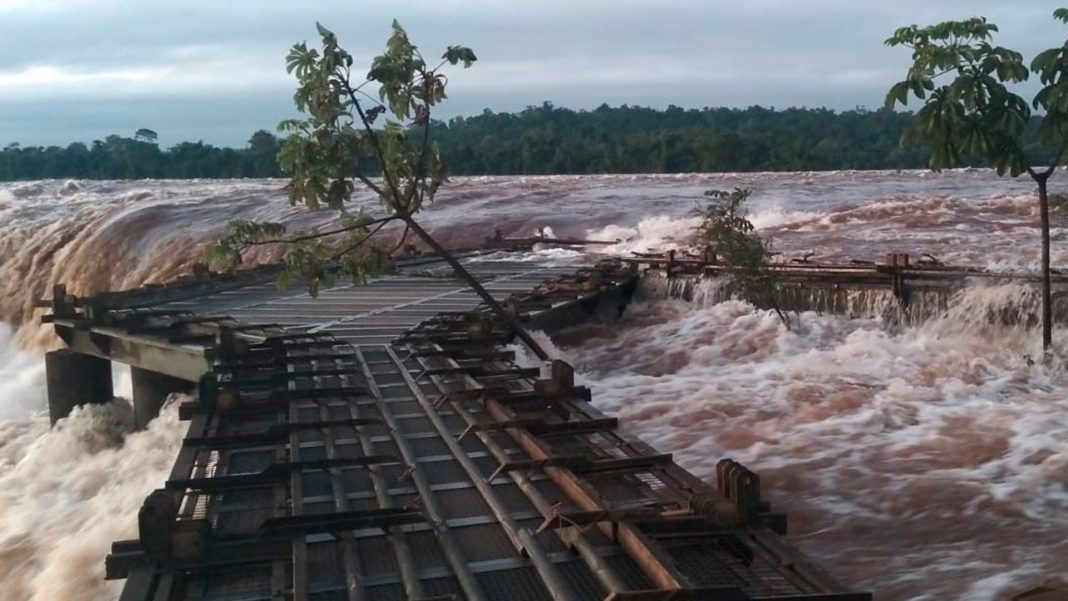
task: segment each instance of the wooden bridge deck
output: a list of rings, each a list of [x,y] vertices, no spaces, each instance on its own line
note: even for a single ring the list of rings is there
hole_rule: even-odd
[[[231,280],[193,280],[166,287],[75,300],[59,288],[50,319],[75,353],[130,363],[135,369],[198,382],[198,398],[180,407],[190,427],[168,481],[148,497],[138,517],[140,540],[116,542],[107,563],[109,578],[127,578],[122,601],[223,601],[448,599],[495,600],[869,600],[870,594],[849,592],[781,539],[787,521],[761,501],[759,478],[733,461],[720,462],[716,488],[704,483],[625,431],[591,404],[589,391],[574,384],[572,369],[560,360],[529,369],[509,348],[511,333],[478,306],[477,298],[431,262],[403,266],[400,273],[363,287],[337,286],[312,299],[297,290],[277,291],[266,274]],[[555,268],[520,262],[468,262],[488,288],[523,320],[540,327],[564,324],[601,310],[618,311],[634,281],[630,270],[619,265]]]

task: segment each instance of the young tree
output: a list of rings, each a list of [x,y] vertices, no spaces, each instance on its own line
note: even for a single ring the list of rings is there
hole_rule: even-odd
[[[906,105],[911,95],[923,102],[902,141],[919,140],[931,147],[930,167],[936,171],[959,164],[963,157],[979,157],[1003,176],[1017,177],[1025,173],[1036,182],[1041,226],[1041,280],[1043,348],[1048,351],[1052,342],[1052,317],[1048,183],[1068,151],[1068,40],[1061,46],[1039,53],[1030,64],[1030,71],[1039,76],[1042,86],[1030,104],[1008,86],[1028,80],[1029,72],[1021,53],[990,43],[998,28],[984,18],[978,17],[962,21],[949,21],[922,28],[914,25],[898,29],[885,44],[911,48],[913,62],[905,78],[890,89],[886,99],[886,106]],[[1022,140],[1033,107],[1041,112],[1041,135],[1045,141],[1054,143],[1058,150],[1050,157],[1025,156]],[[1068,8],[1054,11],[1054,19],[1068,23]]]
[[[338,272],[359,283],[380,269],[412,233],[445,259],[454,270],[511,329],[543,360],[548,356],[463,266],[417,223],[414,216],[434,199],[436,192],[446,180],[446,169],[437,146],[431,139],[432,109],[446,98],[447,78],[441,69],[461,64],[468,69],[477,59],[471,48],[450,45],[434,65],[429,64],[396,20],[384,52],[373,59],[366,77],[353,78],[353,56],[340,47],[336,35],[317,23],[322,48],[310,48],[304,42],[294,45],[286,58],[287,70],[298,78],[295,105],[306,118],[283,121],[278,129],[289,134],[278,156],[281,168],[293,176],[288,188],[290,203],[338,211],[338,225],[323,231],[288,234],[283,224],[240,220],[229,223],[227,234],[208,251],[209,262],[231,270],[242,264],[244,251],[255,245],[284,244],[286,248],[279,283],[283,285],[298,277],[306,281],[313,295]],[[373,215],[361,210],[350,210],[350,201],[359,186],[374,193],[383,211]],[[391,248],[380,248],[376,235],[391,222],[404,225],[399,242]],[[371,94],[377,85],[377,98]]]
[[[705,191],[705,195],[710,201],[695,210],[695,215],[701,220],[696,229],[698,242],[708,253],[713,253],[717,261],[730,268],[732,283],[739,294],[757,306],[774,310],[788,329],[792,324],[781,309],[778,295],[779,285],[777,274],[768,267],[772,254],[766,243],[755,231],[755,227],[748,218],[744,204],[752,194],[752,190],[737,188],[732,191],[716,190]]]

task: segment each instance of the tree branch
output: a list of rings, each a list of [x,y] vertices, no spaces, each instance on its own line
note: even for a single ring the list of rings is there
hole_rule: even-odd
[[[424,199],[426,187],[426,170],[425,163],[429,147],[431,123],[431,114],[429,101],[425,100],[429,96],[430,88],[427,78],[428,73],[423,72],[424,87],[424,105],[426,109],[423,141],[418,163],[416,174],[419,183],[418,185],[419,205],[421,208]]]
[[[368,178],[354,169],[354,176],[366,186],[380,196],[382,196],[382,189],[374,183]],[[340,140],[342,137],[342,128],[339,121],[335,121],[334,124],[337,135]],[[347,81],[347,77],[342,80]],[[351,119],[351,114],[348,115]]]
[[[400,196],[398,188],[390,174],[386,166],[385,155],[378,137],[367,118],[366,114],[362,108],[348,79],[346,78],[343,83],[348,94],[374,147],[376,152],[382,163],[383,176],[388,186],[392,191],[395,203],[400,203]],[[393,209],[397,212],[397,206]]]
[[[332,260],[337,260],[342,256],[357,249],[365,243],[373,238],[389,221],[382,221],[366,236],[355,243],[338,251],[329,258]]]
[[[405,227],[403,231],[399,241],[394,247],[394,248],[387,252],[387,256],[391,256],[401,248],[404,244],[410,232],[410,226],[406,221]]]
[[[1068,150],[1068,137],[1062,143],[1049,168],[1044,171],[1043,175],[1048,178],[1054,173],[1056,168],[1059,166]]]
[[[380,187],[367,177],[360,173],[354,173],[355,177],[361,181],[365,185],[370,189],[380,196],[383,196],[383,191]]]

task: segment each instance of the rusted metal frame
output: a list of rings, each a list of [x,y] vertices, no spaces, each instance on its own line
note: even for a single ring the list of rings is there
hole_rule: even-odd
[[[236,554],[226,554],[233,557],[232,563],[238,565],[252,561],[270,564],[272,590],[282,592],[294,589],[287,581],[288,573],[285,567],[285,561],[300,552],[295,544],[286,549],[253,541],[245,542],[236,541],[232,544]],[[214,449],[194,446],[184,446],[172,470],[172,476],[184,475],[202,478],[208,477],[206,464],[196,462],[197,455],[218,453],[220,457],[216,470],[225,465],[225,456]],[[194,494],[185,497],[185,502],[181,506],[179,518],[188,519],[193,517],[202,503],[205,519],[214,514],[218,497],[213,494]],[[154,570],[159,574],[157,591],[154,599],[170,601],[174,572],[170,570],[162,571],[158,565]],[[285,513],[291,491],[282,482],[271,488],[274,498],[270,512],[275,515]],[[190,425],[190,430],[196,432],[211,432],[218,424],[207,415],[200,415]],[[196,566],[204,571],[210,567],[226,568],[226,562],[212,561],[199,561],[191,565],[179,563],[185,570]],[[284,446],[275,446],[275,460],[288,458]],[[177,495],[183,495],[188,491],[179,491]],[[240,552],[241,548],[253,553]],[[294,577],[299,572],[294,570]]]
[[[682,500],[689,501],[699,497],[718,496],[717,491],[700,479],[671,461],[663,461],[658,464],[657,477],[680,496]],[[628,451],[635,456],[657,456],[658,452],[649,444],[625,431],[615,429],[598,431],[602,435],[619,441],[617,447]],[[569,397],[561,402],[566,402],[573,413],[583,415],[585,420],[594,422],[606,419],[605,414],[583,399]],[[541,438],[545,438],[544,434],[534,432]],[[499,403],[501,399],[493,399]]]
[[[303,340],[282,344],[271,345],[264,342],[259,342],[247,345],[237,357],[216,357],[227,362],[232,362],[240,366],[240,361],[246,361],[250,360],[257,361],[265,357],[272,359],[290,359],[294,355],[284,355],[279,353],[286,353],[290,351],[299,351],[309,349],[329,349],[324,352],[329,352],[344,344],[344,342],[332,338],[328,339]]]
[[[398,527],[388,527],[383,530],[391,543],[406,594],[410,599],[423,598],[425,594],[411,549],[404,531]],[[370,469],[370,477],[376,500],[379,508],[388,509],[394,506],[389,490],[389,484],[386,480],[380,465],[372,465]],[[367,425],[357,425],[354,429],[364,455],[373,455],[375,451]],[[361,419],[362,413],[358,404],[347,403],[349,415],[355,420]],[[355,348],[349,346],[352,357],[361,368],[360,374],[366,379],[366,374],[363,370],[364,365],[361,359],[355,352]],[[396,432],[391,429],[389,435],[395,444]],[[382,418],[368,418],[382,422]]]
[[[313,361],[340,361],[351,363],[353,368],[357,367],[355,363],[355,357],[352,353],[336,352],[326,352],[322,353],[313,353],[301,355],[290,355],[286,354],[278,355],[266,360],[242,360],[238,358],[231,359],[216,367],[219,372],[237,373],[252,372],[263,370],[275,370],[283,368],[287,369],[299,363],[309,363]]]
[[[194,382],[211,369],[211,364],[206,357],[202,347],[172,344],[152,337],[131,335],[120,329],[105,328],[78,329],[72,321],[56,322],[56,333],[76,352],[109,360]]]
[[[578,419],[565,422],[549,422],[529,429],[534,433],[542,438],[563,435],[602,433],[616,430],[618,426],[618,418],[607,417],[605,418],[590,418]]]
[[[614,524],[600,523],[599,527],[605,535],[617,541],[631,556],[653,582],[658,586],[670,589],[687,588],[687,580],[678,570],[666,552],[648,537],[624,521]],[[547,467],[543,470],[580,509],[591,511],[611,509],[591,486],[570,470],[556,467]],[[533,433],[515,429],[506,431],[528,455],[535,459],[544,459],[551,456],[551,452]],[[491,419],[504,421],[513,418],[510,411],[499,405],[492,399],[488,399],[484,406]]]
[[[296,369],[285,371],[278,369],[239,370],[233,371],[224,369],[216,370],[231,376],[227,383],[238,385],[245,384],[251,386],[269,386],[283,383],[291,379],[301,377],[313,378],[327,376],[344,376],[359,368],[354,365],[323,369]]]
[[[660,465],[656,476],[679,497],[680,502],[694,514],[708,521],[710,525],[740,527],[744,525],[753,526],[768,526],[774,529],[785,525],[785,516],[769,513],[770,508],[763,505],[758,508],[760,515],[744,515],[743,509],[737,506],[734,500],[725,496],[722,488],[714,489],[705,482],[672,462]],[[624,442],[638,452],[651,452],[653,448],[641,441],[632,437],[621,437]]]
[[[165,487],[169,490],[189,490],[210,493],[231,488],[268,484],[285,478],[294,472],[310,470],[328,470],[341,467],[354,466],[364,467],[377,463],[401,463],[400,458],[387,455],[377,455],[352,458],[340,458],[282,463],[273,463],[262,471],[255,473],[221,476],[194,478],[167,481]]]
[[[392,348],[386,347],[386,352],[399,370],[412,393],[452,454],[467,474],[517,550],[529,558],[555,601],[571,601],[576,598],[575,592],[558,568],[550,561],[545,550],[535,536],[526,529],[519,528],[512,516],[493,489],[492,483],[494,476],[483,478],[480,470],[457,441],[437,411],[426,397],[416,379],[412,377],[404,363],[396,354]]]
[[[220,571],[246,567],[251,564],[268,564],[277,559],[289,559],[289,549],[291,541],[279,539],[264,539],[253,537],[246,537],[241,539],[218,540],[211,541],[212,554],[195,558],[179,558],[167,561],[165,564],[155,563],[156,569],[163,574],[174,572],[200,572],[216,570]]]
[[[190,316],[192,317],[178,318],[165,323],[132,325],[124,324],[117,324],[131,334],[165,337],[164,335],[174,334],[174,330],[181,328],[184,334],[189,336],[198,335],[214,335],[220,328],[239,325],[238,321],[228,316]]]
[[[428,520],[438,540],[444,554],[468,601],[486,601],[486,596],[480,585],[471,572],[460,548],[449,530],[429,483],[418,464],[416,455],[403,435],[396,435],[394,439],[399,451],[407,464],[412,468],[410,477],[421,498]],[[361,350],[357,347],[356,352],[360,359],[367,385],[372,395],[379,401],[377,405],[379,412],[391,431],[399,434],[402,432],[392,414],[388,402],[384,401],[369,365],[365,359]]]
[[[469,423],[467,427],[456,437],[456,441],[462,441],[468,434],[482,432],[493,431],[497,431],[509,428],[525,428],[529,429],[535,424],[544,421],[539,419],[516,419],[505,422],[483,422]]]
[[[610,566],[604,562],[599,553],[589,541],[583,537],[581,529],[567,529],[556,532],[567,546],[576,549],[606,590],[623,590],[627,587]],[[477,380],[465,374],[466,388],[474,389],[477,393],[458,394],[447,392],[441,395],[442,402],[449,401],[453,408],[468,424],[469,429],[472,425],[487,423],[480,422],[463,407],[462,403],[490,391],[483,388]],[[522,472],[514,471],[509,474],[513,480],[527,496],[543,516],[548,514],[552,507],[540,492],[532,484],[530,479]],[[510,460],[509,455],[487,434],[479,432],[478,436],[499,462],[504,463]],[[433,379],[439,390],[447,391],[449,387],[437,379]]]
[[[183,444],[173,465],[168,479],[175,479],[190,478],[198,467],[197,458],[206,450],[195,446],[188,446]],[[207,415],[199,415],[189,422],[187,430],[187,437],[189,432],[203,432],[208,426],[209,420]],[[175,506],[180,506],[181,501],[184,491],[173,491],[172,496],[175,502]]]
[[[538,375],[541,371],[536,368],[522,368],[516,367],[511,369],[495,370],[487,369],[486,365],[470,366],[464,366],[457,363],[453,366],[426,368],[421,371],[416,379],[421,379],[426,376],[433,375],[444,375],[458,373],[469,373],[477,377],[490,378],[510,378],[517,379],[530,378]]]
[[[285,410],[291,405],[304,400],[319,404],[323,398],[331,395],[309,395],[301,397],[276,400],[253,399],[245,404],[235,406],[227,406],[217,401],[213,404],[196,400],[188,402],[178,407],[178,415],[187,421],[194,416],[210,413],[234,422],[239,417],[246,417]],[[230,394],[234,389],[222,389],[220,393]],[[201,399],[211,399],[202,395]]]
[[[487,478],[491,481],[501,474],[516,471],[527,471],[540,470],[550,466],[565,467],[572,469],[589,464],[588,458],[581,456],[551,456],[542,459],[510,460],[499,465],[498,468]]]
[[[661,513],[651,508],[637,508],[589,511],[574,511],[562,512],[557,508],[552,511],[538,528],[538,532],[542,532],[567,527],[583,527],[603,522],[635,521],[659,517]]]
[[[286,566],[287,562],[287,558],[276,558],[271,563],[271,590],[273,595],[279,597],[293,597],[291,592],[287,593],[284,591],[292,591],[292,586],[291,577],[287,572]],[[297,545],[291,543],[294,548]]]
[[[417,337],[420,339],[427,339],[437,344],[448,345],[452,343],[466,343],[470,340],[465,333],[457,331],[449,330],[448,332],[436,333],[403,334],[395,339],[395,342],[402,343],[409,342]],[[492,346],[503,346],[508,343],[508,337],[504,335],[494,333],[486,336],[485,344]]]
[[[162,601],[169,601],[171,596],[170,591],[170,586],[160,586],[161,575],[159,570],[153,565],[146,562],[131,568],[125,577],[126,581],[117,601],[153,601],[162,597]]]
[[[345,574],[345,584],[348,601],[362,601],[367,598],[356,552],[352,528],[340,528],[335,534],[341,549],[341,561]],[[331,488],[335,512],[340,513],[348,512],[348,504],[339,470],[334,467],[327,470],[331,481]],[[331,428],[322,428],[324,451],[327,461],[335,460],[337,456]],[[325,421],[330,419],[325,403],[318,403],[320,421]],[[299,443],[291,449],[291,453],[299,453],[300,447]],[[290,380],[289,389],[295,389],[296,383]],[[300,478],[303,470],[297,470],[294,476]],[[331,396],[322,398],[341,398]]]
[[[577,552],[606,591],[613,592],[626,590],[628,587],[616,572],[603,558],[592,543],[585,537],[579,528],[563,528],[553,531],[563,543]],[[522,472],[509,472],[509,476],[518,488],[523,492],[534,507],[545,517],[554,507],[535,486],[529,476]],[[494,458],[500,463],[508,461],[509,455],[486,430],[478,429],[473,431]],[[451,397],[445,392],[446,387],[438,381],[434,382],[443,393],[443,397],[450,398],[451,408],[468,424],[468,429],[481,423],[463,407],[462,401]]]
[[[138,289],[100,294],[84,299],[94,301],[105,309],[129,309],[154,306],[198,298],[269,281],[268,277],[279,268],[278,264],[256,267],[243,273],[228,275],[213,274],[212,279],[204,281],[178,279],[168,284],[150,284]]]
[[[200,498],[205,493],[177,487],[168,489],[165,485],[165,490],[171,490],[178,500],[178,511],[177,515],[178,519],[193,519]],[[190,470],[185,477],[190,480],[207,480],[209,469],[218,469],[217,457],[215,464],[210,463],[214,452],[217,456],[218,452],[207,449],[199,448],[190,466]]]
[[[346,419],[322,420],[314,422],[290,422],[284,423],[278,422],[272,423],[265,431],[227,435],[218,435],[198,437],[186,437],[182,444],[217,447],[241,445],[266,444],[283,441],[292,433],[304,430],[330,428],[336,426],[346,426],[373,425],[381,423],[379,419],[371,418],[355,419]]]
[[[161,573],[157,573],[156,584],[156,590],[152,601],[172,601],[174,597],[176,581],[174,570],[166,570]]]
[[[781,573],[789,577],[799,589],[814,589],[822,592],[813,594],[813,599],[822,600],[821,595],[842,595],[842,601],[871,601],[872,593],[856,593],[843,590],[831,575],[800,552],[784,543],[781,538],[765,530],[748,530],[750,543],[760,548],[777,561],[777,567],[784,568]],[[839,597],[829,597],[833,601],[837,601]]]
[[[672,463],[674,457],[670,454],[657,454],[653,455],[641,455],[622,458],[591,460],[586,457],[584,462],[571,466],[564,465],[577,473],[598,473],[612,471],[643,470],[656,466]]]
[[[282,377],[289,379],[296,378],[313,378],[317,376],[343,376],[355,370],[359,370],[360,366],[356,364],[356,358],[338,353],[325,353],[314,357],[295,357],[289,358],[282,362],[270,364],[246,365],[228,363],[216,368],[219,373],[230,375],[232,381],[255,383],[259,383]],[[336,361],[339,365],[328,369],[304,367],[300,366],[315,361]]]
[[[97,325],[116,327],[132,331],[143,325],[150,320],[161,320],[165,319],[178,320],[192,318],[197,315],[188,309],[178,310],[170,310],[145,308],[143,309],[132,309],[126,310],[122,309],[108,310],[103,315],[97,316]],[[55,316],[47,322],[53,322]]]
[[[249,347],[250,352],[259,350],[267,352],[307,347],[307,346],[332,345],[343,346],[343,342],[337,340],[333,335],[326,333],[293,332],[274,336],[270,336],[260,341],[254,346]]]
[[[221,387],[220,392],[228,392],[235,393],[240,406],[263,408],[275,406],[285,406],[294,401],[307,400],[338,396],[357,396],[368,393],[365,388],[358,386],[343,386],[332,388],[302,388],[280,389],[262,386],[262,383],[256,383],[257,389],[247,392],[243,391],[231,386]],[[245,383],[247,387],[253,383]],[[226,385],[230,382],[221,382]]]
[[[467,361],[512,361],[515,357],[515,352],[506,350],[505,351],[467,352],[460,356],[456,356],[451,352],[440,348],[437,350],[414,350],[407,355],[404,359],[413,358],[422,358],[448,356],[459,363]]]
[[[519,527],[492,486],[493,477],[483,478],[482,473],[442,420],[439,413],[426,397],[416,380],[412,378],[407,368],[392,349],[387,349],[391,357],[408,383],[409,388],[419,401],[431,423],[435,426],[449,450],[464,469],[490,509],[504,528],[505,533],[516,549],[530,558],[554,599],[563,601],[575,599],[575,592],[567,582],[560,570],[554,566],[539,541],[524,528]],[[443,389],[439,379],[431,375],[430,380],[436,385],[439,391]]]
[[[291,541],[292,549],[291,565],[292,569],[292,577],[290,589],[294,601],[308,601],[308,569],[306,541],[304,537],[296,537]],[[298,472],[290,473],[288,498],[276,496],[276,501],[281,503],[280,507],[284,508],[288,507],[288,514],[294,516],[300,516],[304,514],[303,486],[302,475]],[[298,431],[290,431],[288,438],[288,457],[285,456],[285,451],[279,449],[276,455],[275,461],[284,461],[288,459],[301,460],[300,453],[300,439]],[[288,420],[295,423],[299,418],[299,410],[295,403],[288,407]],[[280,512],[285,515],[286,511]]]

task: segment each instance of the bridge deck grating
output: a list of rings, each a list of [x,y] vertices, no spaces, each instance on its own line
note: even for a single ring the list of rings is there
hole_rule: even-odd
[[[210,362],[197,398],[181,408],[191,425],[168,483],[148,498],[139,518],[140,541],[119,544],[109,562],[109,575],[129,578],[122,601],[206,601],[420,599],[449,595],[456,599],[654,599],[772,598],[783,595],[840,601],[870,599],[866,594],[849,594],[768,530],[764,508],[746,524],[727,524],[699,508],[720,494],[618,427],[589,403],[588,391],[574,385],[563,362],[523,371],[505,349],[509,333],[479,310],[478,298],[450,279],[441,263],[425,262],[363,287],[341,285],[323,291],[317,300],[297,291],[278,291],[265,281],[238,282],[199,294],[176,292],[155,306],[137,295],[109,297],[107,336],[121,336],[123,324],[139,324],[146,338],[194,352],[199,343]],[[597,271],[486,261],[468,263],[497,298],[514,298],[521,317],[544,323],[586,317],[601,303],[617,303],[632,280],[629,270],[610,265]],[[160,311],[155,316],[133,315],[119,301]],[[94,322],[89,327],[99,338],[106,330]],[[188,311],[179,323],[166,312]],[[231,321],[200,319],[223,314]],[[240,346],[223,334],[234,331]]]

